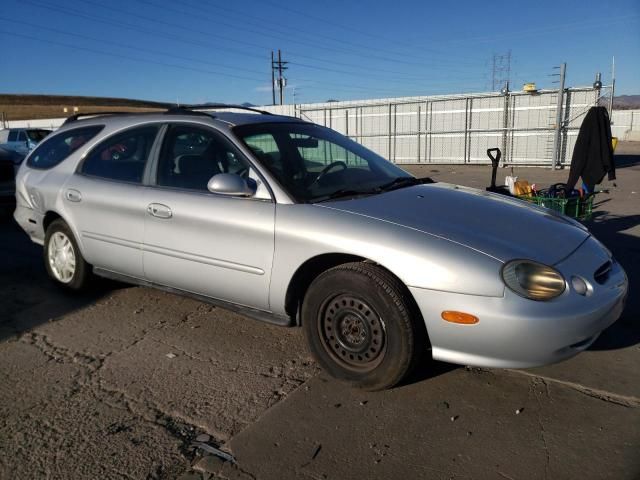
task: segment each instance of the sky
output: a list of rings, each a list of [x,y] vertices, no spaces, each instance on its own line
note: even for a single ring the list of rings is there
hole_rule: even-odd
[[[210,102],[271,104],[271,52],[280,49],[286,65],[285,103],[306,103],[320,101],[491,91],[494,56],[503,67],[510,52],[510,89],[519,90],[525,82],[535,82],[538,88],[554,88],[558,64],[567,63],[566,86],[591,86],[596,72],[602,72],[604,84],[610,84],[612,59],[615,55],[616,94],[640,94],[640,0],[614,0],[606,2],[590,0],[517,2],[400,0],[391,1],[298,0],[10,0],[2,0],[0,15],[0,93],[37,93],[120,97],[186,103]]]

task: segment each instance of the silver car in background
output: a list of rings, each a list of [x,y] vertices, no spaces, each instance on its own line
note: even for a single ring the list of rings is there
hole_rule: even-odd
[[[51,133],[51,130],[38,128],[11,128],[0,130],[0,148],[13,151],[19,153],[23,158],[31,151],[48,135]]]
[[[334,376],[365,389],[386,389],[400,382],[427,351],[434,359],[471,366],[522,368],[564,360],[589,347],[601,332],[621,316],[628,287],[625,273],[607,249],[579,222],[518,200],[478,190],[416,178],[353,141],[329,129],[297,119],[254,111],[247,113],[209,111],[181,108],[154,114],[103,115],[81,120],[76,115],[34,150],[20,168],[17,178],[15,219],[35,243],[43,244],[45,267],[54,282],[71,289],[82,289],[93,274],[189,295],[278,325],[302,325],[310,349],[320,364]]]

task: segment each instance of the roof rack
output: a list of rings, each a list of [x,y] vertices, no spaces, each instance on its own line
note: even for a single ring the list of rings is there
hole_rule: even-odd
[[[191,112],[196,113],[201,113],[197,110],[207,110],[230,109],[236,109],[250,111],[266,115],[272,115],[272,113],[270,112],[242,105],[226,104],[216,103],[218,104],[205,104],[183,105],[172,107],[165,112],[168,114],[178,114]]]
[[[250,111],[266,115],[273,115],[270,112],[246,106],[230,104],[196,104],[192,105],[183,105],[170,107],[163,113],[170,114],[181,114],[204,115],[209,115],[206,113],[199,110],[235,109]],[[70,116],[64,121],[63,125],[77,121],[82,117],[88,117],[110,115],[120,115],[146,113],[162,113],[153,111],[147,112],[115,111],[103,111],[99,112],[89,112],[77,113]]]
[[[99,116],[107,115],[126,114],[140,113],[142,112],[119,111],[103,111],[101,112],[94,112],[78,113],[70,116],[64,121],[63,125],[66,124],[77,121],[80,117]],[[154,112],[149,112],[152,113]]]

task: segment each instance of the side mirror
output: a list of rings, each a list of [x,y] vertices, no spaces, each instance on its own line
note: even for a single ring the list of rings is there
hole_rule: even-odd
[[[249,197],[255,195],[257,188],[255,180],[248,178],[247,179],[235,174],[225,173],[221,173],[213,176],[208,182],[207,187],[210,192],[222,195],[233,196],[238,196]]]

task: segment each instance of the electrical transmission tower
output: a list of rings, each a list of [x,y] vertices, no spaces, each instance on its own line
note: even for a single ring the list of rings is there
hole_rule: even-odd
[[[511,61],[511,49],[507,53],[501,54],[494,54],[492,64],[492,91],[499,91],[510,81]]]
[[[277,60],[274,60],[274,51],[271,52],[271,67],[272,89],[272,101],[274,105],[276,104],[275,97],[275,90],[277,85],[279,92],[279,103],[281,106],[284,102],[284,89],[286,86],[286,79],[283,75],[283,71],[289,68],[285,66],[290,62],[282,61],[281,51],[279,49]],[[277,78],[275,77],[277,72]]]

